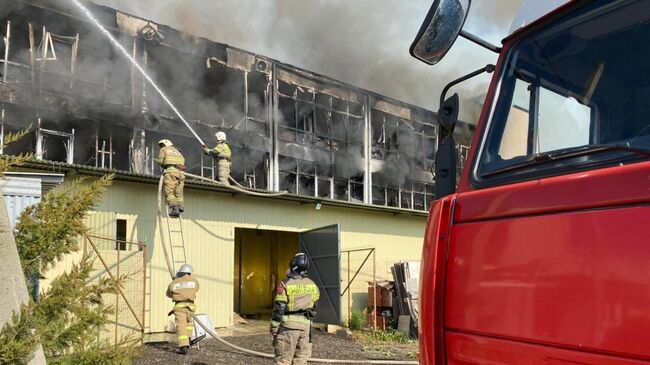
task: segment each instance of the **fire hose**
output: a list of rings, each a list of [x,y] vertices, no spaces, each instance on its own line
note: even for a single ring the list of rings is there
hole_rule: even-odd
[[[237,185],[231,185],[222,183],[211,179],[197,175],[192,174],[185,172],[181,173],[187,177],[195,179],[204,181],[222,187],[228,188],[244,194],[255,196],[280,196],[288,194],[286,191],[274,192],[268,192],[262,193],[248,190],[235,181],[231,176],[229,180],[233,182]]]
[[[242,353],[259,357],[271,359],[274,358],[274,355],[247,349],[233,344],[225,340],[212,329],[207,326],[196,316],[192,312],[188,311],[188,313],[198,325],[202,328],[211,336],[216,340],[224,345]],[[420,363],[417,361],[381,360],[348,360],[311,358],[307,361],[314,363],[349,364],[374,364],[397,365],[415,365]],[[175,278],[175,272],[172,264],[163,232],[163,213],[162,196],[163,178],[162,175],[159,181],[158,198],[158,218],[161,241],[166,262],[169,273],[172,280]],[[221,186],[227,186],[212,180],[195,175],[184,173],[186,176],[203,180],[208,180]],[[242,189],[246,193],[254,193],[243,189]]]

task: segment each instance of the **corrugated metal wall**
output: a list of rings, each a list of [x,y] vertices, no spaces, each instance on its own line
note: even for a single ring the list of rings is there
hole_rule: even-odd
[[[4,180],[0,181],[7,211],[11,226],[15,227],[17,220],[24,209],[41,201],[41,179],[38,177],[23,177],[7,176]]]
[[[317,211],[313,205],[304,205],[297,202],[261,199],[252,197],[186,189],[186,211],[183,216],[189,262],[194,268],[201,287],[196,303],[199,313],[207,313],[217,327],[232,325],[234,285],[234,235],[235,227],[297,232],[338,223],[341,229],[341,249],[377,248],[377,279],[391,279],[390,266],[398,260],[420,260],[426,218],[325,206]],[[105,195],[102,203],[89,218],[88,222],[92,231],[102,235],[115,234],[108,222],[117,218],[128,220],[128,240],[145,242],[149,245],[149,268],[150,278],[147,284],[146,321],[147,333],[164,331],[169,322],[167,313],[171,307],[171,303],[164,293],[170,280],[161,246],[156,217],[157,185],[115,182]],[[361,308],[367,305],[367,281],[372,280],[372,268],[370,259],[352,286],[352,307]],[[351,256],[351,270],[353,274],[365,256],[362,252]],[[342,287],[345,287],[348,269],[346,257],[343,253],[341,263]],[[347,299],[342,298],[343,316],[347,313]]]

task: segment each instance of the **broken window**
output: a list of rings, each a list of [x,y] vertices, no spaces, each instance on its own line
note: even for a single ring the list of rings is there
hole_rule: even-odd
[[[231,146],[232,156],[232,168],[230,175],[242,185],[248,188],[264,189],[268,189],[268,152],[251,148],[247,146],[242,147],[236,146]]]
[[[374,108],[371,111],[371,158],[376,161],[376,169],[373,175],[372,200],[373,204],[410,209],[425,210],[427,206],[427,191],[426,184],[433,184],[433,177],[429,171],[435,159],[436,130],[432,123],[434,118],[431,113],[414,108],[394,107],[394,114]],[[387,108],[385,104],[381,108]]]
[[[247,89],[245,105],[246,111],[246,120],[245,133],[253,133],[265,136],[269,135],[268,119],[269,113],[270,81],[268,75],[257,71],[246,73],[246,83]]]
[[[331,198],[334,194],[336,197],[334,177],[332,177],[333,169],[333,165],[321,164],[310,161],[284,156],[280,156],[279,162],[280,190],[285,190],[295,194],[325,198]],[[345,199],[347,201],[347,193]]]
[[[70,131],[64,131],[42,128],[41,121],[39,118],[36,133],[36,146],[35,157],[39,160],[58,161],[72,164],[74,157],[74,128]]]
[[[94,148],[94,165],[99,168],[112,169],[124,171],[129,171],[132,165],[130,159],[133,152],[130,147],[132,135],[130,128],[113,125],[108,126],[100,122],[96,124],[95,136],[93,136]],[[79,158],[74,159],[80,163],[89,164]]]
[[[62,90],[69,88],[73,85],[72,77],[74,73],[77,60],[77,55],[79,40],[79,35],[62,35],[53,33],[43,26],[40,35],[40,41],[37,42],[35,53],[35,61],[39,63],[40,79],[41,87],[50,90]]]

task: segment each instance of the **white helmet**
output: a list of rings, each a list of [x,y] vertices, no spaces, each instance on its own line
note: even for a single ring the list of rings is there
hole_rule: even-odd
[[[215,136],[218,142],[226,141],[227,138],[225,133],[221,131],[215,133]]]
[[[193,269],[192,266],[188,264],[185,264],[181,266],[178,272],[179,273],[191,274],[193,273]]]
[[[166,147],[169,147],[173,145],[172,142],[168,139],[163,139],[158,142],[159,145],[162,145]]]

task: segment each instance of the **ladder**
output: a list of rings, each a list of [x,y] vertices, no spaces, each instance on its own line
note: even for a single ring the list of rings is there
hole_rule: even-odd
[[[175,272],[179,270],[181,266],[187,263],[187,252],[184,237],[183,226],[181,217],[175,218],[170,218],[167,213],[165,216],[168,238],[172,267]]]
[[[180,266],[187,263],[187,252],[184,237],[182,217],[170,218],[168,208],[164,202],[165,200],[163,189],[163,176],[161,176],[159,181],[158,198],[158,224],[160,232],[162,246],[170,276],[174,278]]]

